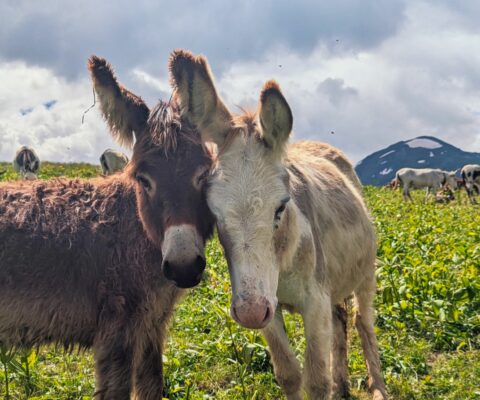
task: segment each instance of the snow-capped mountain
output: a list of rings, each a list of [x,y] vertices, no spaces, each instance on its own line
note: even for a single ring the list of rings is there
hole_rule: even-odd
[[[368,156],[359,162],[355,168],[358,175],[364,185],[372,185],[379,186],[384,185],[393,179],[397,170],[403,167],[422,168],[437,168],[445,170],[455,170],[459,169],[466,164],[480,164],[480,153],[476,153],[466,152],[439,139],[429,136],[422,136],[409,140],[403,141],[393,144]]]

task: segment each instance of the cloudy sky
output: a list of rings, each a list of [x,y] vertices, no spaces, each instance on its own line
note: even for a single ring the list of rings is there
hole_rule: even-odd
[[[171,90],[168,83],[167,62],[170,51],[175,48],[186,48],[208,57],[224,100],[235,111],[238,106],[255,108],[262,83],[272,77],[279,82],[293,110],[295,139],[306,138],[328,142],[341,148],[356,162],[370,153],[392,143],[421,135],[434,135],[466,150],[480,152],[480,0],[343,0],[329,1],[307,0],[292,1],[286,0],[126,1],[39,1],[1,0],[0,8],[0,160],[11,160],[16,148],[23,144],[34,146],[43,160],[96,162],[104,148],[115,146],[96,108],[87,113],[82,125],[82,114],[93,102],[92,89],[86,69],[86,59],[92,54],[103,56],[112,63],[120,80],[152,106],[160,99],[169,99]]]

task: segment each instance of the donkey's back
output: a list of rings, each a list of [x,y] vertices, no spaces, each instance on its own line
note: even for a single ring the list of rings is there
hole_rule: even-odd
[[[120,180],[84,182],[59,180],[46,183],[0,184],[0,342],[12,345],[32,345],[50,342],[57,342],[67,346],[78,344],[83,347],[89,347],[93,345],[98,326],[109,313],[117,318],[119,312],[134,312],[143,293],[148,287],[147,282],[164,280],[161,275],[155,276],[154,259],[161,259],[146,239],[137,217],[133,189]]]
[[[326,143],[305,140],[292,143],[290,146],[290,151],[296,153],[304,153],[312,156],[318,159],[325,159],[331,161],[354,185],[358,190],[362,191],[362,185],[351,163],[342,151]]]

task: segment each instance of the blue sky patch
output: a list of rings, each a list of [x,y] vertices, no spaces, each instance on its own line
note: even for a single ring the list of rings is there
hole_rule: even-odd
[[[19,110],[22,116],[24,116],[32,112],[34,108],[32,107],[26,107],[28,108],[23,108]]]
[[[58,101],[53,99],[43,103],[44,107],[48,110],[50,110],[57,102]]]

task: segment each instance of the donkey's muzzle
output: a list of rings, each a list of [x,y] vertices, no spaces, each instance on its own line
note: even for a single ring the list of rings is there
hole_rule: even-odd
[[[195,286],[199,284],[201,280],[206,264],[206,259],[202,256],[198,255],[194,261],[190,264],[186,265],[178,265],[165,259],[163,262],[163,268],[164,274],[166,278],[175,282],[176,286],[183,288],[190,288]]]
[[[262,297],[255,299],[250,299],[246,301],[236,301],[232,302],[231,310],[231,314],[234,320],[245,328],[256,329],[262,329],[271,321],[274,311],[273,305],[269,302],[267,298],[262,296]]]
[[[164,274],[166,278],[173,281],[179,288],[188,288],[196,286],[201,280],[206,264],[204,253],[203,241],[196,228],[192,225],[186,224],[170,226],[166,231],[162,247],[163,261],[162,266]]]

